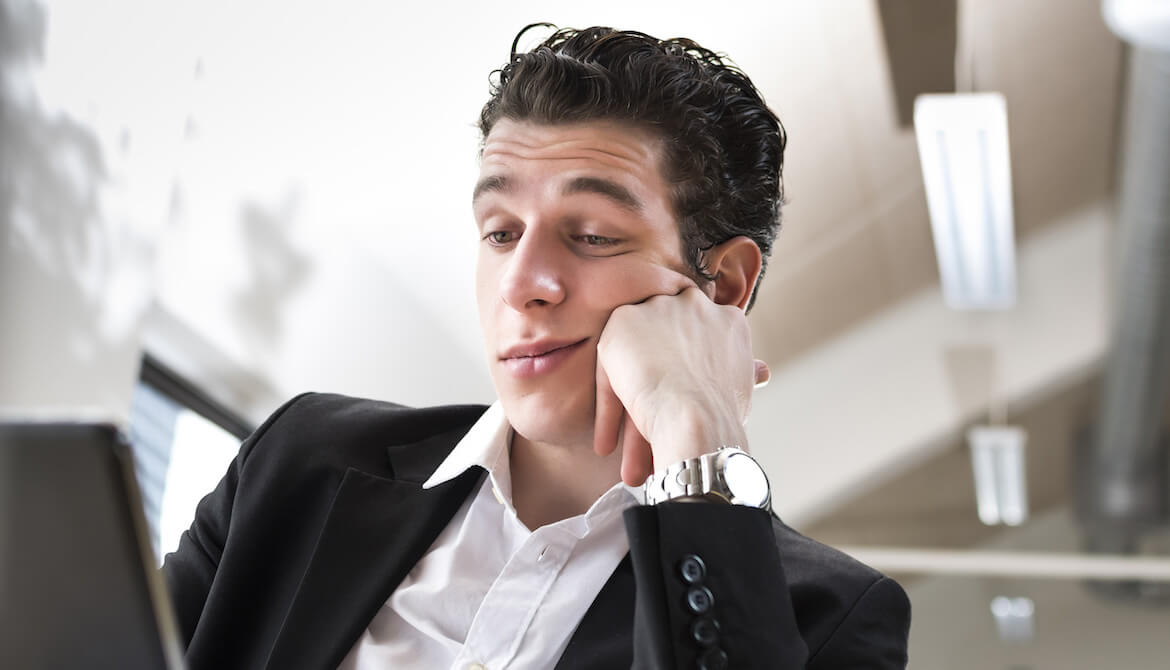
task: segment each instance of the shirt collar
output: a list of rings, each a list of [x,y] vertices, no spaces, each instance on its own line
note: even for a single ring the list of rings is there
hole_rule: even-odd
[[[423,485],[423,489],[429,489],[456,478],[472,466],[482,467],[498,480],[501,476],[506,479],[507,491],[510,497],[510,472],[508,454],[512,433],[512,429],[505,416],[501,404],[497,401],[490,406],[476,422],[465,436],[460,440],[427,481]]]

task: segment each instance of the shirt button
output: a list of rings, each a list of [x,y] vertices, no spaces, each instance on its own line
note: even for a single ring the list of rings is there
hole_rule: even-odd
[[[701,581],[706,575],[706,567],[704,562],[699,556],[692,554],[685,555],[679,565],[679,571],[684,581],[689,584],[695,584]]]
[[[710,590],[702,586],[692,586],[687,592],[686,600],[688,608],[695,614],[705,614],[710,610],[713,603],[713,595]]]
[[[487,670],[486,666],[480,663],[472,663],[467,666],[466,670]]]

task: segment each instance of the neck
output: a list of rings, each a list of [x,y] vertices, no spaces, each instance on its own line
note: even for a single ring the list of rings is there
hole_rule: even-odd
[[[510,459],[513,504],[521,521],[531,530],[586,512],[599,497],[620,480],[621,453],[619,449],[603,459],[594,452],[591,443],[565,446],[531,441],[514,432],[511,446]]]

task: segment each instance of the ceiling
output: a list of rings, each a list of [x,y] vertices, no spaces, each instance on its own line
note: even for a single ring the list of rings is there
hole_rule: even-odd
[[[752,319],[755,340],[764,358],[776,365],[797,356],[915,292],[939,281],[913,129],[900,126],[875,3],[823,3],[817,33],[820,51],[826,54],[815,77],[794,88],[785,73],[765,73],[762,83],[767,99],[777,105],[791,138],[785,173],[789,200],[780,237]],[[1035,230],[1059,221],[1062,215],[1110,196],[1113,182],[1123,65],[1121,43],[1107,30],[1096,0],[1031,0],[1027,2],[973,2],[963,17],[973,22],[972,58],[976,65],[975,91],[1000,91],[1007,100],[1017,239],[1023,241]]]

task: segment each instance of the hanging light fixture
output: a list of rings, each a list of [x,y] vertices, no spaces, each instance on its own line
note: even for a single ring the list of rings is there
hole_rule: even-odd
[[[1010,161],[1007,127],[1006,103],[1000,93],[922,94],[915,101],[915,130],[944,298],[950,308],[965,310],[996,310],[1012,308],[1016,302],[1015,250]]]

